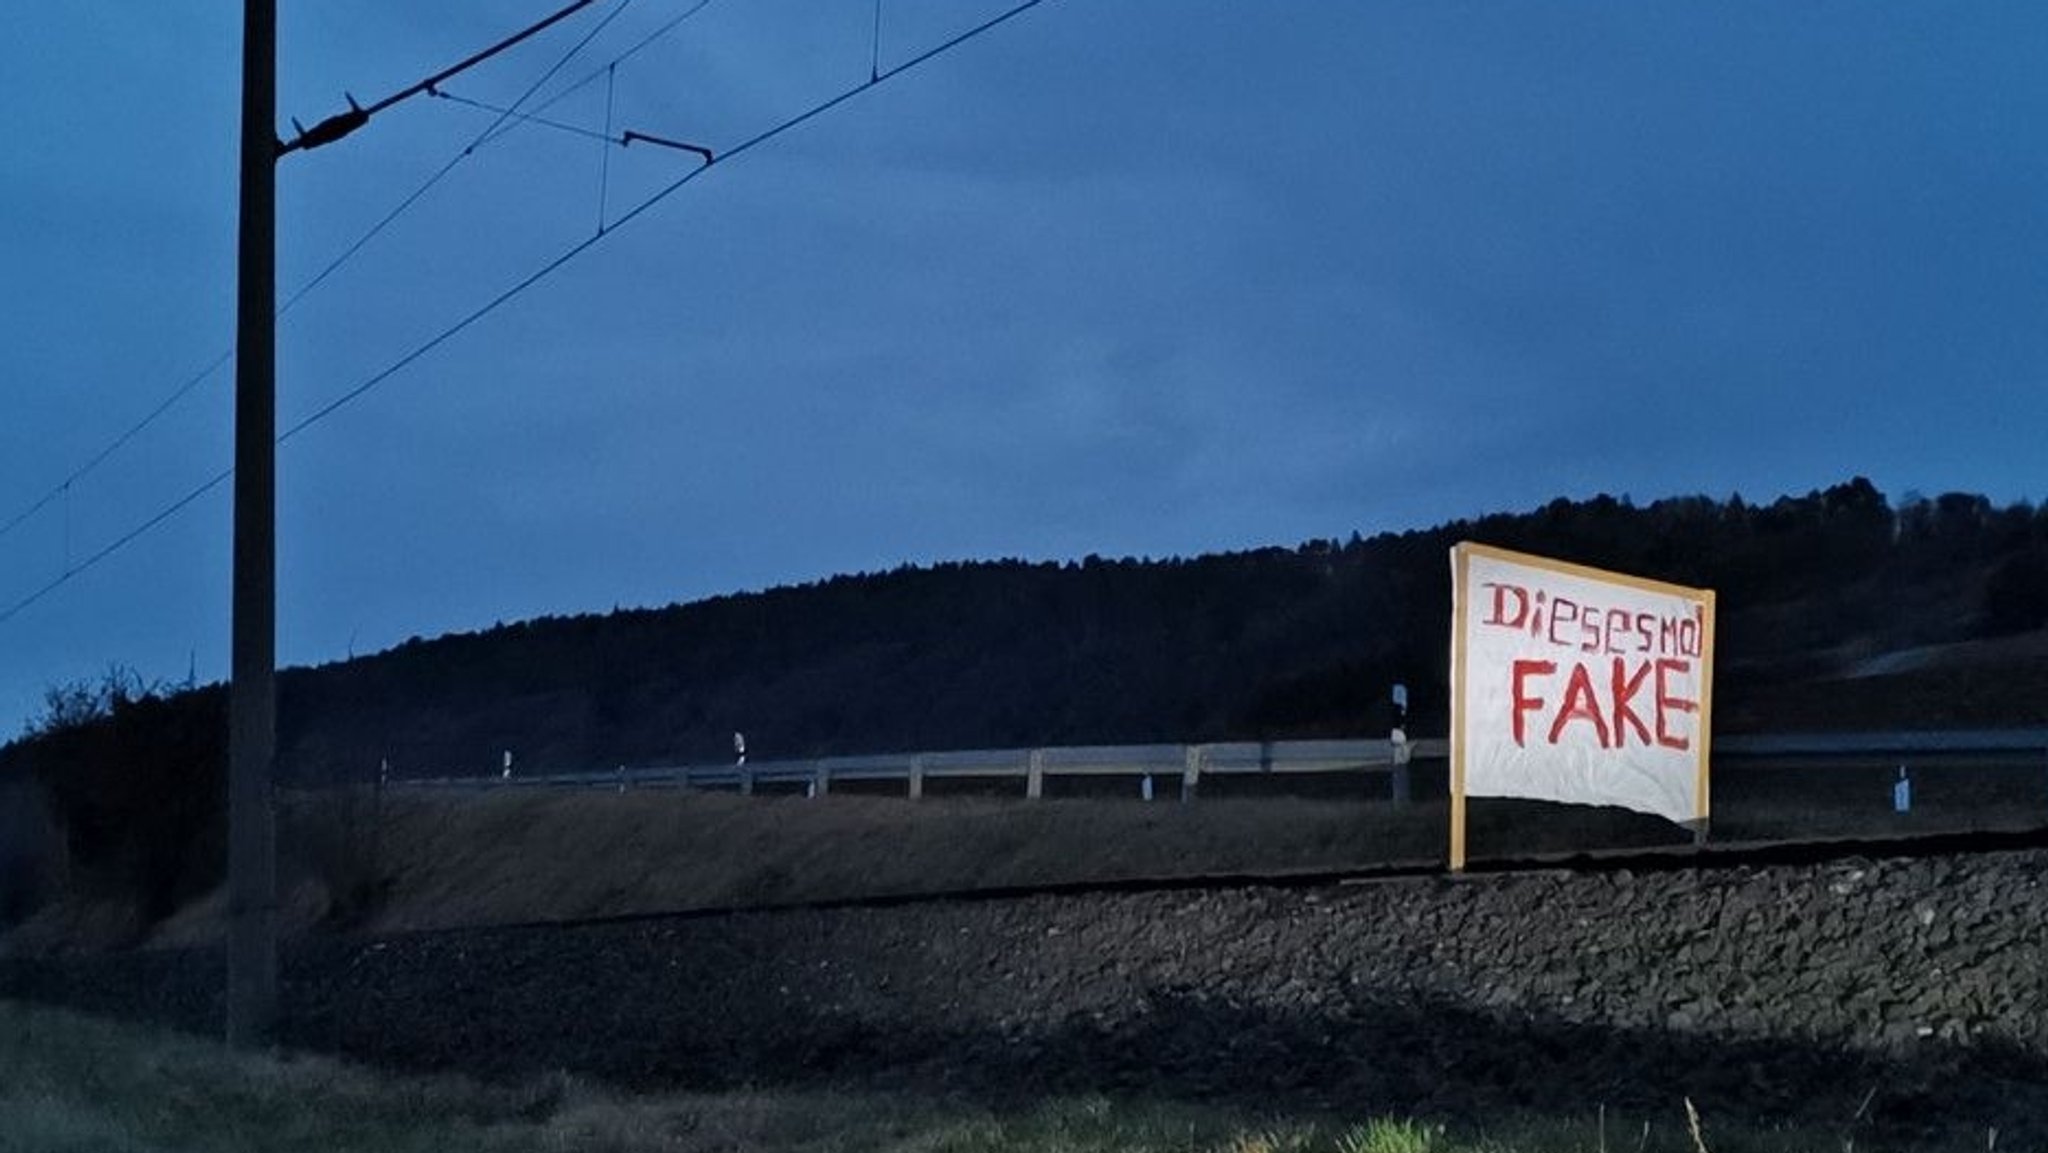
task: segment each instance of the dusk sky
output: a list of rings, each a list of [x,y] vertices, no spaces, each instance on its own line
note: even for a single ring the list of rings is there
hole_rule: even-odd
[[[708,171],[279,450],[279,661],[301,665],[536,615],[601,612],[937,560],[1181,555],[1400,529],[1597,493],[1772,498],[1867,475],[1888,494],[1981,491],[2000,503],[2048,495],[2048,7],[2035,3],[1052,1]],[[0,525],[38,502],[233,345],[240,4],[19,5],[0,51],[0,380]],[[454,167],[279,322],[280,427],[351,391],[699,165],[690,154],[523,123],[462,155],[495,120],[475,107],[423,96],[386,110],[352,138],[279,163],[280,295],[294,292],[453,159]],[[446,86],[454,97],[509,106],[596,31],[522,107],[591,132],[635,130],[724,150],[868,78],[876,51],[874,0],[714,0],[610,70],[605,67],[699,0],[606,0]],[[225,484],[0,624],[0,735],[11,735],[48,685],[124,664],[153,679],[227,675],[230,495]],[[383,97],[552,12],[565,0],[281,4],[278,131]],[[0,539],[1,614],[231,464],[231,364]],[[1003,0],[882,0],[878,59],[884,71],[1009,7]]]

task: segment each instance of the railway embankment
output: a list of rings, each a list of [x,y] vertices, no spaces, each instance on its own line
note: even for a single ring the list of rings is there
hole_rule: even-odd
[[[555,928],[475,929],[362,938],[306,936],[285,952],[285,1041],[398,1066],[510,1077],[563,1068],[627,1085],[857,1085],[993,1097],[1103,1090],[1466,1117],[1503,1109],[1664,1113],[1683,1095],[1711,1114],[1871,1125],[1892,1139],[2001,1132],[2005,1143],[2048,1140],[2048,855],[2036,851],[1649,872],[1545,872],[1318,887],[1238,887],[728,913]],[[156,950],[0,962],[0,992],[210,1030],[218,1020],[221,973],[215,950]]]

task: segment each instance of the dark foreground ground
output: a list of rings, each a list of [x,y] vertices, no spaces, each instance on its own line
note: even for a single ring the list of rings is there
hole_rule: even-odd
[[[1646,873],[1516,875],[1315,888],[1246,888],[719,914],[577,928],[461,930],[364,940],[313,937],[287,948],[284,1040],[393,1065],[510,1077],[563,1068],[633,1087],[813,1086],[913,1088],[1003,1101],[1057,1091],[1101,1091],[1468,1119],[1507,1109],[1589,1114],[1598,1107],[1666,1114],[1686,1095],[1708,1116],[1836,1122],[1889,1148],[1915,1142],[1979,1149],[1995,1125],[2001,1149],[2048,1143],[2048,851],[1939,858]],[[0,963],[0,993],[215,1030],[223,972],[214,950],[163,950]]]

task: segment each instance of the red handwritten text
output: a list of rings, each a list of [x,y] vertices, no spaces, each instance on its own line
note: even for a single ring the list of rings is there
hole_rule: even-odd
[[[1560,667],[1554,660],[1518,659],[1512,663],[1510,697],[1512,738],[1518,747],[1527,747],[1532,718],[1547,745],[1558,745],[1576,723],[1588,729],[1600,749],[1626,748],[1632,734],[1637,744],[1683,751],[1690,748],[1690,724],[1680,730],[1680,718],[1698,712],[1698,701],[1680,694],[1674,679],[1687,677],[1694,669],[1691,660],[1663,657],[1635,662],[1616,656],[1600,676],[1586,661],[1573,662],[1564,677],[1561,694],[1553,695]]]
[[[1699,659],[1703,654],[1704,610],[1696,606],[1690,613],[1661,614],[1588,604],[1517,584],[1485,582],[1481,626],[1513,630],[1554,645],[1581,652],[1607,655],[1652,654],[1668,657]]]

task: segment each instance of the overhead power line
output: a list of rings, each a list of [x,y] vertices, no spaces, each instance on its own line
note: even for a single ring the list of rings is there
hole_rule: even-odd
[[[882,7],[882,0],[874,0],[873,10],[874,16],[871,43],[871,81],[878,78],[880,73],[880,50]]]
[[[535,286],[707,172],[818,117],[866,92],[957,48],[1041,5],[1047,0],[1025,0],[935,46],[830,97],[724,150],[715,163],[706,163],[664,186],[618,218],[611,227],[577,242],[387,366],[289,426],[276,438],[279,445],[287,442],[388,381],[421,358]],[[164,507],[131,530],[0,612],[0,624],[5,624],[86,571],[107,559],[229,479],[235,471],[230,468],[217,474]]]
[[[430,92],[439,84],[523,42],[599,0],[574,0],[570,4],[552,15],[416,83],[366,107],[359,106],[352,96],[345,95],[350,111],[331,116],[308,129],[293,121],[299,135],[292,141],[278,143],[278,155],[315,148],[337,141],[365,125],[377,113],[424,92]]]
[[[132,425],[34,501],[0,525],[0,537],[4,537],[69,491],[74,484],[93,471],[198,386],[233,359],[233,351],[229,350],[179,385],[143,418]]]
[[[518,112],[508,107],[460,95],[443,89],[433,92],[434,96],[452,103],[499,115],[501,118],[552,129],[569,134],[610,143],[616,143],[616,139],[606,132],[549,118],[538,114]]]
[[[455,103],[489,112],[496,112],[514,119],[611,145],[626,147],[635,142],[645,142],[672,149],[697,153],[708,165],[715,157],[711,150],[700,146],[630,129],[614,135],[608,130],[602,131],[530,114],[520,113],[492,104],[440,90],[435,95]]]
[[[533,110],[536,115],[547,111],[578,91],[611,73],[614,69],[666,36],[710,5],[714,0],[698,0],[691,7],[655,29],[607,62],[542,101]]]
[[[369,392],[437,346],[504,305],[710,170],[715,165],[708,163],[674,180],[622,215],[610,228],[576,243],[480,307],[353,388],[345,392],[290,427],[278,439],[284,442]],[[722,164],[805,123],[871,89],[973,39],[1042,4],[1046,0],[1025,0],[1012,8],[908,60],[807,109],[724,151],[717,162]]]
[[[508,122],[529,119],[517,110],[529,100],[631,5],[632,0],[621,0],[620,4],[525,89],[510,107],[498,109],[498,117],[345,250],[333,259],[279,308],[281,314],[322,283],[478,149],[500,135]],[[443,81],[482,57],[472,57],[467,64],[435,74],[434,82]],[[405,91],[410,94],[422,91],[437,94],[432,82],[423,82]],[[550,17],[550,24],[592,1],[581,4]],[[504,42],[505,47],[523,38],[523,34]],[[382,108],[393,101],[387,100],[373,107]]]
[[[608,147],[601,153],[600,183],[597,216],[597,228],[601,233],[606,227],[609,187],[610,151]],[[604,137],[609,138],[614,117],[616,96],[616,64],[607,69]]]
[[[277,307],[276,316],[282,318],[335,274],[479,148],[499,138],[519,123],[537,119],[517,111],[518,106],[528,101],[631,5],[632,0],[625,0],[529,86],[509,108],[491,108],[501,115],[291,294]],[[0,525],[0,538],[4,538],[64,495],[235,358],[232,346],[190,377],[183,380],[156,405],[73,470]],[[640,51],[712,2],[701,0],[616,57],[615,62]],[[543,24],[502,42],[496,52],[521,40],[540,27],[549,26],[595,0],[558,12]],[[492,53],[491,49],[459,65],[436,74],[434,80],[444,80]],[[392,99],[373,105],[372,110],[388,107]],[[584,84],[580,80],[553,100]]]

